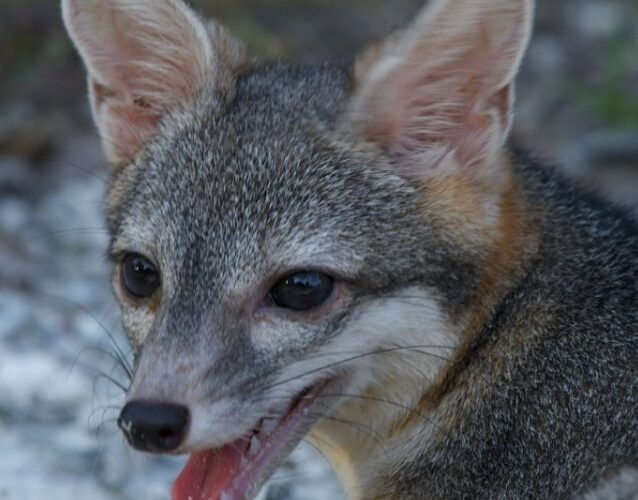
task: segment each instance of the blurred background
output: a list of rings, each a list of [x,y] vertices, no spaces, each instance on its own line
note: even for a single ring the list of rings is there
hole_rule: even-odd
[[[108,241],[102,223],[102,197],[107,173],[87,104],[84,71],[62,28],[58,2],[50,0],[0,0],[0,499],[168,499],[169,486],[181,464],[179,460],[151,459],[128,451],[114,423],[124,393],[117,387],[126,379],[113,358],[116,348],[128,355],[128,348],[122,339],[117,310],[110,295],[109,270],[103,255]],[[514,141],[561,168],[587,186],[638,212],[638,0],[540,0],[535,36],[519,79],[519,96]],[[287,58],[306,61],[345,60],[411,19],[424,2],[411,0],[197,0],[194,5],[208,16],[217,16],[258,55],[270,59]],[[340,495],[322,459],[303,447],[276,476],[268,492],[269,499],[337,499]]]

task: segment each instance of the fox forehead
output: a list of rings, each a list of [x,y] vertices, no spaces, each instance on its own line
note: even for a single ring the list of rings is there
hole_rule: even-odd
[[[207,295],[216,290],[218,295],[228,295],[229,282],[241,296],[243,287],[254,287],[256,280],[266,280],[271,274],[301,267],[327,268],[348,278],[359,278],[361,273],[379,286],[392,277],[384,274],[384,266],[401,269],[400,249],[410,242],[432,239],[416,206],[416,187],[379,164],[378,157],[349,148],[331,137],[347,93],[348,73],[340,68],[293,68],[279,66],[255,70],[238,78],[235,97],[228,103],[222,103],[219,95],[203,93],[193,106],[169,117],[146,153],[114,182],[114,190],[126,193],[110,214],[114,222],[114,250],[148,253],[160,262],[165,285],[176,290],[185,279],[184,270],[189,270],[188,287],[203,286]],[[406,258],[406,270],[414,265],[414,254]]]

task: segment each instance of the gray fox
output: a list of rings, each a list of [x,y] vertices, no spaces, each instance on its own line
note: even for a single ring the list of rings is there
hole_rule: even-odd
[[[617,498],[631,498],[638,490],[638,228],[630,216],[572,185],[552,169],[509,147],[515,77],[531,34],[533,0],[433,0],[408,28],[364,52],[353,64],[308,66],[252,63],[241,44],[216,22],[206,24],[180,0],[62,0],[64,22],[87,68],[92,110],[112,169],[106,204],[114,273],[113,284],[134,353],[134,375],[118,423],[133,448],[154,453],[191,454],[173,489],[174,500],[252,499],[277,466],[302,439],[307,439],[330,459],[350,500],[412,499],[613,497],[614,477],[620,477]]]

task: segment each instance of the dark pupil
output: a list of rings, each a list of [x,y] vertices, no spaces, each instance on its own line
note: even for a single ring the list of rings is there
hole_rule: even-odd
[[[123,264],[123,272],[122,277],[124,286],[131,295],[142,298],[150,297],[159,286],[160,282],[158,273],[152,263],[142,256],[132,255],[126,257]]]
[[[333,282],[331,278],[326,275],[315,272],[304,272],[292,275],[278,283],[272,290],[272,297],[275,304],[280,307],[301,311],[316,308],[323,304],[331,294],[333,289]]]

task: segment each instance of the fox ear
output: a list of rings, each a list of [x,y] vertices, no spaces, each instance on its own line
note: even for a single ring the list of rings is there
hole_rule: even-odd
[[[222,63],[215,53],[215,36],[228,38],[224,30],[207,28],[193,12],[180,0],[62,0],[64,23],[87,68],[92,109],[108,160],[116,165],[126,163],[137,156],[146,142],[154,133],[163,114],[181,104],[187,103],[204,84],[211,73]],[[224,47],[232,45],[225,40],[216,44]]]
[[[408,174],[427,177],[441,171],[488,164],[506,141],[511,124],[515,77],[528,42],[532,23],[532,0],[434,0],[417,19],[413,26],[360,57],[355,67],[356,90],[348,117],[348,126],[366,139],[376,144],[406,170]]]

